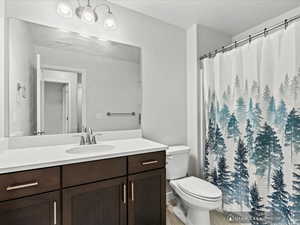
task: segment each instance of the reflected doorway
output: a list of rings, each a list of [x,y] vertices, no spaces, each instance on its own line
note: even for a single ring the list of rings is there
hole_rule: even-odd
[[[44,103],[45,121],[45,133],[50,134],[57,134],[66,133],[70,132],[69,116],[70,112],[69,102],[69,84],[67,83],[51,82],[45,81],[44,99],[45,99]]]

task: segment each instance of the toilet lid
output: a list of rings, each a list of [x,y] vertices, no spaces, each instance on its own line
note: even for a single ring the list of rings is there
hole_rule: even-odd
[[[206,181],[196,177],[188,177],[178,180],[177,183],[178,187],[183,191],[188,194],[192,196],[197,197],[204,199],[217,200],[221,198],[222,197],[222,193],[219,188],[212,184]]]
[[[170,155],[185,154],[190,152],[190,148],[187,146],[180,145],[176,146],[169,146],[169,147],[166,152],[166,155]]]

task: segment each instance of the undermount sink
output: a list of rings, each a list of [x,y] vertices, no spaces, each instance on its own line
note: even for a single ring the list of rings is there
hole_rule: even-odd
[[[77,147],[76,147],[66,150],[67,153],[72,154],[86,154],[102,152],[109,151],[115,148],[113,147],[115,146],[109,145],[96,144],[94,145],[81,145]]]

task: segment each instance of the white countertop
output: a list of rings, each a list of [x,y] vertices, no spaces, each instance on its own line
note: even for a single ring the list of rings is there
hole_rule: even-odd
[[[97,160],[132,155],[165,150],[169,147],[168,146],[151,141],[142,138],[138,138],[134,139],[117,140],[109,141],[105,141],[98,144],[115,146],[113,150],[93,153],[75,154],[71,154],[66,152],[66,150],[79,146],[78,144],[68,145],[61,145],[41,147],[28,148],[16,149],[11,149],[0,151],[0,174],[20,171],[41,168],[50,167],[68,164]]]

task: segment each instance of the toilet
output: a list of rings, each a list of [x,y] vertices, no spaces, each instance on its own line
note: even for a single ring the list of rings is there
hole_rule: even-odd
[[[222,193],[220,189],[214,185],[206,181],[196,177],[191,176],[187,176],[189,156],[190,151],[189,147],[185,146],[171,146],[167,151],[167,157],[166,176],[175,196],[176,196],[177,205],[175,208],[174,213],[187,225],[211,225],[210,220],[209,211],[215,209],[220,208],[222,203]]]

